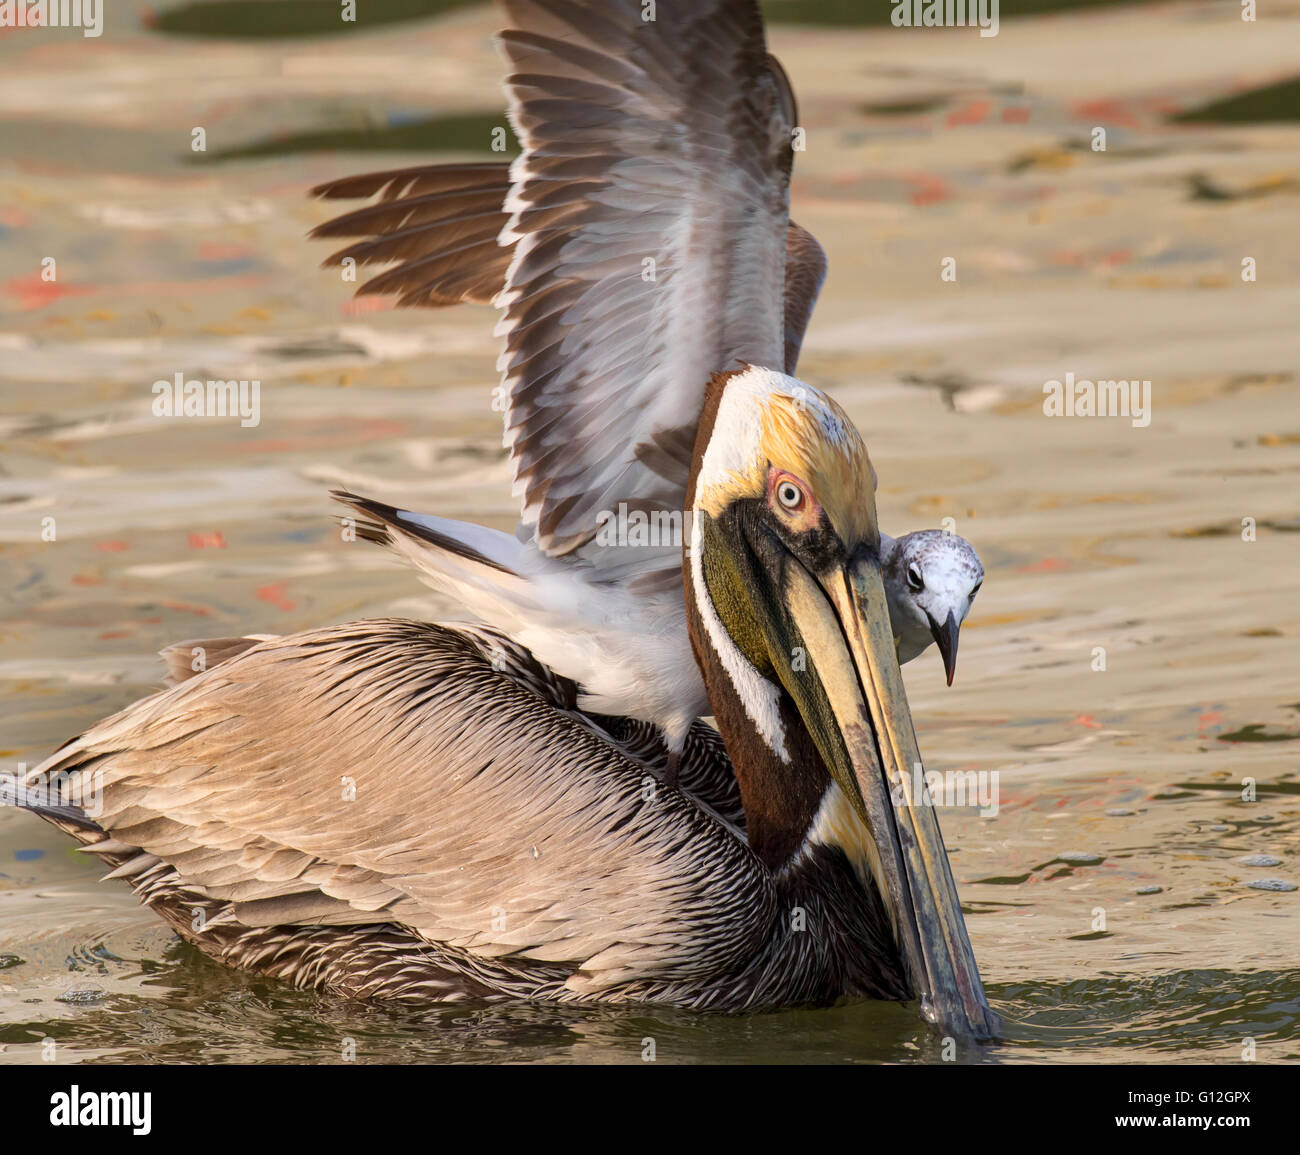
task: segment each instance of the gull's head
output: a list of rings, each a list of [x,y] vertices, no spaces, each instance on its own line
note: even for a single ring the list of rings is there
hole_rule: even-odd
[[[899,639],[899,662],[909,661],[935,641],[942,656],[949,686],[953,682],[960,628],[970,610],[984,578],[984,569],[970,541],[942,530],[923,530],[899,537],[885,560],[885,579],[895,631]]]
[[[912,776],[920,758],[899,667],[884,582],[871,464],[862,437],[839,405],[813,387],[775,371],[750,366],[712,379],[700,418],[688,492],[690,542],[685,564],[688,622],[713,709],[740,781],[751,849],[774,870],[790,862],[818,824],[812,810],[820,803],[848,810],[830,837],[867,872],[878,893],[914,993],[940,1021],[979,1036],[992,1029],[933,806],[913,795]]]

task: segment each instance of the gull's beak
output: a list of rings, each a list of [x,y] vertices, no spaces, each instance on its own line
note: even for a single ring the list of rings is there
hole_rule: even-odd
[[[935,622],[933,618],[927,615],[931,633],[937,645],[943,660],[947,678],[947,683],[950,687],[954,681],[960,624],[951,610],[946,620],[942,625]]]
[[[875,852],[870,856],[872,873],[892,922],[894,936],[923,1013],[943,1030],[984,1039],[995,1035],[997,1022],[987,1003],[966,929],[934,808],[930,800],[897,659],[879,559],[874,550],[863,549],[850,562],[815,577],[791,556],[777,577],[782,607],[772,640],[786,647],[802,646],[809,660],[801,673],[788,662],[775,661],[775,669],[795,703],[829,771],[868,828]]]

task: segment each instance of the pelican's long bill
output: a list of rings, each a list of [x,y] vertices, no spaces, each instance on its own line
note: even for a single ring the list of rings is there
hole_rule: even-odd
[[[870,869],[889,913],[896,942],[923,1013],[944,1030],[978,1038],[993,1038],[998,1024],[985,998],[931,798],[913,796],[913,770],[920,757],[895,650],[877,549],[862,545],[847,562],[831,560],[815,574],[775,536],[752,523],[745,532],[738,519],[706,520],[705,541],[716,532],[724,549],[704,552],[707,559],[738,550],[744,554],[730,587],[749,595],[751,619],[759,625],[772,670],[793,701],[829,773],[868,828]]]
[[[888,905],[896,938],[924,1011],[942,1026],[983,1037],[993,1035],[995,1026],[977,970],[933,804],[922,775],[912,775],[921,760],[898,665],[878,557],[861,551],[847,568],[832,576],[821,588],[826,597],[817,601],[810,582],[798,582],[799,619],[813,662],[827,670],[827,695],[838,726],[832,731],[813,729],[813,736],[836,779],[867,822],[876,850],[876,881]],[[923,797],[915,797],[914,784],[919,781]]]

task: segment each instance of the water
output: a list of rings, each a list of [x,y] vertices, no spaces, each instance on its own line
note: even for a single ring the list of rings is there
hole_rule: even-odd
[[[998,773],[998,814],[950,808],[941,813],[975,951],[1007,1037],[959,1061],[1237,1061],[1250,1038],[1260,1059],[1300,1059],[1300,892],[1252,887],[1271,878],[1300,884],[1300,721],[1297,344],[1300,268],[1292,246],[1300,132],[1274,92],[1265,123],[1222,127],[1173,119],[1294,67],[1300,24],[1274,23],[1268,37],[1229,38],[1236,10],[1188,4],[1004,20],[998,37],[777,26],[772,41],[797,85],[810,148],[798,158],[794,213],[831,252],[832,269],[800,370],[845,403],[865,433],[880,475],[881,522],[894,534],[951,519],[979,547],[989,575],[963,636],[956,686],[948,690],[933,652],[905,671],[927,768]],[[463,150],[500,118],[489,18],[477,7],[346,36],[239,40],[166,36],[141,21],[147,4],[119,2],[98,42],[59,32],[0,35],[0,567],[0,762],[33,764],[68,736],[157,686],[156,649],[182,638],[298,629],[368,615],[456,616],[373,546],[341,543],[325,491],[334,486],[507,529],[514,514],[491,401],[495,349],[488,310],[403,314],[353,300],[304,233],[330,214],[303,190],[332,176],[413,162],[441,139]],[[649,1037],[660,1061],[940,1061],[943,1046],[910,1006],[860,1005],[751,1017],[506,1005],[405,1012],[342,1003],[220,968],[178,941],[49,826],[0,810],[0,1062],[35,1062],[47,1037],[62,1061],[339,1061],[350,1038],[358,1061],[640,1062]],[[262,380],[261,424],[152,418],[150,384],[175,373]],[[1152,379],[1152,423],[1043,417],[1041,384],[1064,375]],[[1104,155],[1088,145],[1095,123],[1110,127]],[[938,280],[943,257],[957,258],[957,283]],[[1242,257],[1257,258],[1258,281],[1241,282]],[[208,153],[190,151],[194,127],[206,128]],[[40,280],[41,259],[53,255],[59,280]]]

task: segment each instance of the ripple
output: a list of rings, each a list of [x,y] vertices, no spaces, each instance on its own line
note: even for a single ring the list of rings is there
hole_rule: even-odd
[[[1255,1038],[1261,1059],[1298,1058],[1297,1023],[1300,1019],[1300,971],[1240,973],[1217,970],[1191,970],[1130,979],[1114,974],[1055,985],[1009,984],[994,989],[1011,1046],[1034,1050],[1037,1061],[1048,1058],[1062,1049],[1076,1054],[1093,1048],[1105,1050],[1108,1062],[1139,1062],[1155,1057],[1184,1060],[1222,1058],[1225,1051],[1239,1051],[1244,1039]]]

